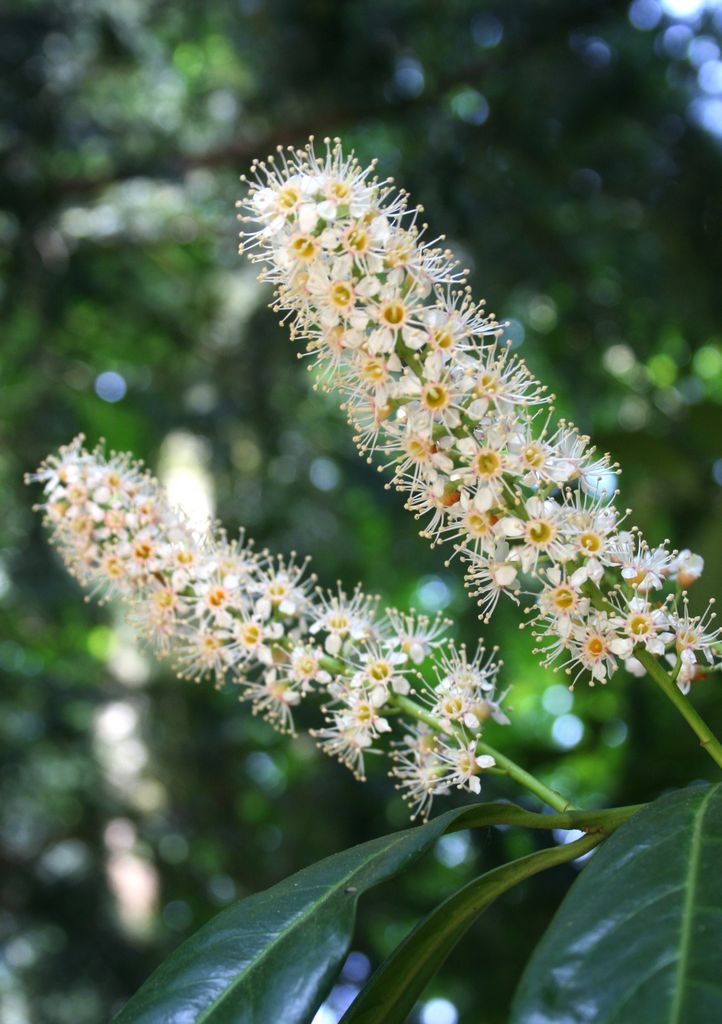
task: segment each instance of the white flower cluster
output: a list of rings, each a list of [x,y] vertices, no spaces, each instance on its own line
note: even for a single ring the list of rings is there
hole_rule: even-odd
[[[127,454],[106,454],[102,446],[87,451],[80,436],[47,460],[28,480],[43,483],[46,496],[41,508],[67,567],[83,586],[103,600],[118,597],[130,607],[129,620],[155,647],[160,655],[172,654],[179,675],[197,681],[210,677],[221,687],[226,681],[239,685],[241,698],[282,732],[294,732],[293,713],[310,694],[321,696],[325,726],[312,732],[321,748],[347,765],[360,778],[364,778],[364,757],[383,734],[391,732],[391,718],[402,721],[402,735],[388,749],[400,789],[418,811],[428,814],[432,798],[456,787],[479,793],[481,770],[492,766],[495,759],[478,751],[483,723],[490,717],[507,723],[494,692],[498,664],[481,649],[472,660],[445,637],[448,621],[389,609],[379,616],[376,599],[356,591],[323,592],[306,572],[307,563],[256,552],[244,538],[232,542],[219,528],[199,537],[169,504],[158,482]],[[408,696],[416,691],[420,704]]]
[[[407,495],[407,508],[426,521],[422,533],[435,544],[449,541],[468,567],[467,583],[487,620],[503,593],[517,602],[522,594],[534,596],[535,634],[544,641],[545,662],[564,666],[574,682],[581,676],[604,683],[623,660],[632,671],[645,671],[635,654],[643,650],[668,661],[685,693],[702,665],[713,664],[720,631],[708,630],[712,614],[691,618],[682,592],[703,570],[700,556],[649,546],[637,530],[619,530],[624,519],[602,488],[614,468],[570,423],[551,423],[550,396],[503,339],[503,328],[472,300],[452,254],[423,239],[424,227],[418,224],[421,207],[409,208],[405,196],[342,151],[340,143],[326,140],[323,153],[316,154],[312,140],[304,150],[283,150],[254,166],[246,197],[239,202],[243,251],[266,266],[260,277],[276,284],[276,309],[293,313],[292,336],[304,339],[323,387],[340,391],[360,451],[393,469],[393,484]],[[670,582],[677,585],[669,600],[656,593]]]

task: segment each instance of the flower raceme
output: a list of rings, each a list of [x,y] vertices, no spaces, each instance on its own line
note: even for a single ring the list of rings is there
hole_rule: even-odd
[[[409,208],[406,195],[343,152],[339,141],[326,140],[318,155],[312,139],[304,150],[284,150],[253,166],[246,196],[240,201],[241,251],[265,267],[260,277],[275,284],[274,308],[291,316],[291,337],[303,339],[322,387],[339,391],[361,453],[393,471],[393,485],[407,495],[406,507],[425,522],[421,533],[435,544],[448,542],[467,567],[467,584],[487,621],[502,594],[516,602],[531,596],[534,630],[545,664],[563,665],[573,680],[606,681],[622,662],[639,675],[646,671],[636,656],[642,650],[669,663],[684,693],[703,668],[715,664],[719,631],[711,628],[713,613],[690,617],[685,590],[703,570],[700,556],[649,545],[637,529],[620,529],[626,519],[603,488],[616,467],[567,421],[552,423],[551,397],[504,340],[504,329],[472,297],[452,253],[425,239],[420,207]]]
[[[480,647],[473,658],[445,637],[449,621],[390,609],[379,615],[377,600],[360,592],[322,591],[307,570],[307,562],[256,551],[244,538],[230,541],[220,528],[199,536],[169,504],[158,482],[127,454],[106,454],[102,446],[87,451],[81,436],[49,458],[27,479],[43,484],[46,497],[40,506],[56,545],[69,570],[88,591],[104,600],[117,597],[129,607],[129,620],[161,654],[172,656],[179,675],[197,681],[211,677],[219,687],[228,681],[239,687],[240,697],[281,731],[294,733],[294,712],[303,701],[315,695],[321,699],[325,725],[312,733],[323,750],[344,762],[360,779],[364,777],[364,758],[397,721],[401,725],[387,750],[393,762],[391,773],[415,812],[428,815],[433,797],[456,787],[479,793],[481,771],[495,765],[480,740],[483,723],[491,717],[505,725],[508,721],[495,694],[498,663]]]

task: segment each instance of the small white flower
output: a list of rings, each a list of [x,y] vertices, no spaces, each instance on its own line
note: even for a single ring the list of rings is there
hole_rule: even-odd
[[[684,549],[674,558],[669,567],[670,578],[676,581],[679,587],[686,589],[692,586],[701,575],[704,569],[704,561],[702,556],[693,553],[688,549]]]
[[[439,754],[439,760],[448,768],[442,780],[446,785],[455,786],[460,789],[466,789],[477,795],[481,792],[481,783],[479,777],[481,771],[494,767],[496,762],[491,755],[477,755],[476,742],[472,741],[467,745],[450,746],[444,743]]]

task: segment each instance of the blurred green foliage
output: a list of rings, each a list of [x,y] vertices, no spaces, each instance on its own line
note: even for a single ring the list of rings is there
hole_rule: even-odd
[[[138,650],[115,609],[87,606],[47,546],[21,474],[78,431],[167,466],[181,454],[214,487],[217,512],[231,530],[243,523],[262,545],[311,553],[322,581],[360,579],[396,604],[446,608],[473,644],[479,628],[457,572],[419,539],[395,495],[358,459],[335,401],[312,391],[250,268],[236,254],[234,211],[238,173],[278,143],[302,143],[308,134],[337,134],[409,189],[469,265],[475,290],[510,327],[532,369],[557,392],[559,413],[572,418],[623,463],[622,498],[650,537],[699,550],[708,561],[699,599],[720,591],[722,342],[720,14],[717,3],[578,0],[495,2],[400,0],[214,0],[177,6],[158,0],[18,0],[1,16],[0,219],[2,282],[0,520],[0,718],[1,1002],[3,1024],[101,1024],[171,948],[230,900],[269,885],[318,857],[405,824],[405,810],[380,770],[362,787],[305,741],[281,739],[227,695],[177,682]],[[583,805],[638,801],[710,773],[700,749],[646,681],[627,679],[573,695],[536,665],[514,608],[503,608],[485,633],[503,649],[515,723],[490,739]],[[423,1024],[502,1022],[522,964],[574,874],[562,869],[517,889],[486,914],[437,979],[430,995],[449,1000],[418,1011]],[[368,967],[390,950],[419,915],[476,873],[544,843],[544,836],[498,831],[442,839],[433,858],[363,903],[356,954],[319,1023],[331,1022]],[[715,724],[722,724],[718,680],[698,683],[692,697]],[[520,798],[501,778],[487,779],[486,797]]]

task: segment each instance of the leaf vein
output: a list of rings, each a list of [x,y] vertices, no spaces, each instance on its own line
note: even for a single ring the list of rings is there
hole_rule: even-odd
[[[390,851],[394,847],[402,843],[409,837],[403,832],[392,845],[385,846],[375,855],[359,867],[357,866],[340,880],[335,886],[328,888],[327,893],[300,914],[292,919],[289,925],[277,934],[274,940],[263,948],[259,953],[245,964],[241,971],[203,1011],[195,1020],[194,1024],[201,1024],[208,1019],[210,1015],[258,965],[276,945],[288,935],[292,928],[302,923],[316,910],[346,885],[361,869],[365,869]]]
[[[686,876],[686,891],[682,911],[680,926],[680,951],[675,978],[675,984],[670,1012],[669,1024],[683,1024],[681,1014],[684,1000],[683,983],[688,967],[692,937],[692,921],[694,914],[694,902],[696,894],[702,846],[702,827],[708,804],[715,793],[715,788],[711,788],[702,800],[696,812],[691,836],[689,861]]]

